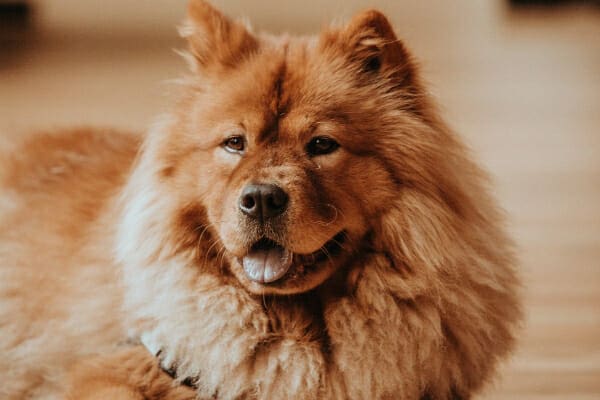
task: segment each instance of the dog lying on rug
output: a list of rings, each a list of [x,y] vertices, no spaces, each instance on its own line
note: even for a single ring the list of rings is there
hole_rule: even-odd
[[[119,132],[85,129],[46,133],[30,137],[3,152],[0,161],[0,363],[0,398],[231,399],[468,399],[492,379],[499,362],[511,352],[521,314],[512,244],[503,229],[501,214],[486,188],[486,176],[471,160],[463,144],[442,121],[421,82],[415,62],[382,13],[366,10],[344,26],[327,28],[317,37],[300,38],[253,33],[247,26],[227,18],[204,1],[192,0],[183,34],[189,44],[190,75],[185,81],[179,101],[142,139]]]

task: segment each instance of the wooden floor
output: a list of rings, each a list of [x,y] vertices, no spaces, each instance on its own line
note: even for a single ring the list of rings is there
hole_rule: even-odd
[[[437,2],[433,19],[428,9],[416,2],[404,2],[403,8],[387,5],[399,32],[422,61],[426,76],[449,122],[462,134],[497,181],[497,194],[510,217],[510,228],[518,242],[525,286],[527,319],[517,355],[503,368],[503,376],[480,398],[495,399],[600,399],[600,10],[568,9],[558,12],[539,11],[512,13],[496,2]],[[72,41],[47,40],[7,58],[0,50],[0,135],[8,137],[41,127],[91,124],[143,129],[166,104],[167,79],[177,77],[184,67],[171,51],[171,41],[139,39],[105,41],[96,39]]]

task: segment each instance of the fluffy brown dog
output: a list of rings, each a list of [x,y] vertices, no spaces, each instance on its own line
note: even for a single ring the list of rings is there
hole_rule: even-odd
[[[486,191],[484,174],[470,160],[464,147],[441,121],[420,82],[414,62],[384,16],[376,11],[361,12],[344,27],[328,29],[315,39],[254,35],[247,27],[228,19],[203,1],[191,1],[188,23],[182,32],[190,44],[190,60],[195,71],[186,81],[180,102],[139,143],[137,138],[113,132],[86,130],[37,135],[5,153],[0,163],[2,192],[0,218],[0,397],[4,399],[43,398],[125,398],[312,399],[467,399],[491,379],[499,361],[513,348],[515,326],[520,316],[513,255],[496,206]],[[197,390],[176,386],[158,367],[151,350],[180,380],[189,379]],[[125,340],[139,339],[147,346],[129,348]]]

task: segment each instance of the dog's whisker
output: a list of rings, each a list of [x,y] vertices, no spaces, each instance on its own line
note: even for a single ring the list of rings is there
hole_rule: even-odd
[[[349,237],[346,231],[342,231],[341,234],[337,234],[341,236],[340,240],[336,239],[337,236],[330,240],[334,243],[341,249],[345,251],[348,251],[347,247],[345,246],[349,238]]]
[[[222,271],[224,268],[225,256],[226,250],[225,246],[221,244],[221,248],[219,251],[217,258],[219,265],[219,269]]]
[[[217,245],[220,244],[220,241],[216,239],[215,239],[205,253],[204,264],[207,264],[208,262],[208,258],[211,253],[212,249]]]
[[[330,253],[324,245],[321,249],[321,250],[325,255],[329,261],[333,263],[334,262],[333,258],[332,258]]]

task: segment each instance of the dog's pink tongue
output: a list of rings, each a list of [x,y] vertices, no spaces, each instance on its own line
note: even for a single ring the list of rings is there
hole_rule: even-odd
[[[256,282],[263,283],[268,283],[273,282],[283,277],[288,271],[292,264],[293,257],[291,252],[281,247],[277,246],[266,249],[257,249],[253,250],[243,258],[243,267],[248,278]]]

